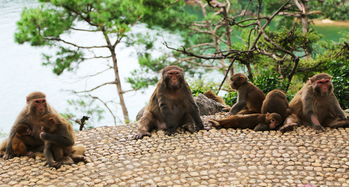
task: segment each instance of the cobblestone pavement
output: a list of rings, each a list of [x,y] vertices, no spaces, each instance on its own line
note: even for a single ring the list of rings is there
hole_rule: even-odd
[[[130,140],[131,135],[135,133],[136,127],[132,126],[101,127],[77,133],[78,143],[87,146],[87,157],[90,163],[65,166],[57,170],[44,166],[44,159],[40,157],[36,159],[26,157],[16,158],[6,161],[0,158],[0,187],[5,186],[65,186],[69,187],[80,186],[198,186],[292,186],[300,187],[335,186],[349,186],[349,129],[328,129],[324,132],[318,134],[312,129],[305,127],[299,127],[294,131],[283,134],[275,131],[265,132],[256,132],[249,130],[218,130],[202,131],[193,134],[183,133],[172,136],[167,136],[161,131],[152,134],[152,137],[147,137],[141,140]]]

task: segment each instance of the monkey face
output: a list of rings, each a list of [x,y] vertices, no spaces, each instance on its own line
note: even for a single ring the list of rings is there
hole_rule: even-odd
[[[328,96],[329,94],[332,90],[332,83],[330,79],[326,78],[318,80],[317,80],[313,82],[313,87],[316,93],[317,93],[321,96]]]
[[[230,81],[231,79],[231,86],[233,89],[237,89],[243,84],[247,82],[247,77],[244,75],[240,73],[236,74],[235,74],[231,77]]]
[[[36,114],[41,115],[45,115],[43,114],[47,113],[47,104],[45,99],[41,98],[39,99],[33,99],[31,103],[32,107],[31,107]]]
[[[51,133],[55,131],[56,130],[58,126],[62,125],[62,124],[58,117],[52,114],[47,114],[42,117],[42,122],[41,126],[42,126],[41,130],[43,130],[45,132]]]
[[[182,72],[176,69],[171,69],[173,70],[170,70],[166,72],[165,71],[164,77],[165,75],[165,80],[167,84],[167,86],[173,89],[179,89],[183,83],[182,84],[183,80],[183,76]]]
[[[277,113],[267,113],[266,116],[266,120],[269,124],[269,128],[271,129],[275,129],[281,122],[281,116]]]

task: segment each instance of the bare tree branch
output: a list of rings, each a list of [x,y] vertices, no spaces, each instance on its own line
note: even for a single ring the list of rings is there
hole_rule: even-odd
[[[96,96],[94,96],[90,94],[87,95],[93,99],[100,101],[107,109],[111,115],[113,119],[114,123],[114,125],[117,125],[116,119],[117,117],[120,123],[121,121],[121,119],[120,119],[116,116],[114,114],[110,108],[109,108],[108,104],[98,97]]]
[[[78,48],[88,49],[97,48],[108,48],[108,46],[81,46],[71,42],[69,42],[60,38],[46,37],[45,38],[46,40],[55,41],[61,42],[72,46]]]
[[[74,91],[72,92],[76,94],[83,93],[92,92],[93,91],[107,85],[116,84],[116,81],[111,81],[113,82],[107,82],[93,88],[88,90],[78,91]]]

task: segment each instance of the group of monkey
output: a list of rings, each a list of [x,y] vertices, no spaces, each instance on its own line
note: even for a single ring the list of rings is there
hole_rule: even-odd
[[[84,156],[85,148],[82,146],[74,146],[75,140],[75,136],[74,131],[70,123],[66,120],[47,103],[45,94],[41,92],[32,92],[26,98],[26,105],[20,113],[11,129],[9,137],[0,145],[0,155],[6,160],[18,156],[24,156],[35,157],[37,153],[43,152],[49,166],[51,167],[58,168],[63,164],[73,164],[81,161],[86,162]]]
[[[231,82],[230,86],[238,92],[237,102],[231,107],[228,117],[220,120],[210,119],[210,124],[216,128],[249,128],[257,131],[277,129],[284,132],[300,124],[309,125],[318,130],[322,130],[326,127],[336,128],[349,126],[349,121],[340,106],[333,92],[332,77],[325,73],[316,74],[308,80],[289,103],[284,92],[280,90],[273,90],[265,96],[263,92],[249,81],[244,74],[239,73],[231,75]],[[60,115],[47,103],[45,94],[41,92],[32,92],[26,98],[26,105],[15,121],[9,136],[0,146],[0,154],[5,160],[18,156],[34,156],[38,153],[43,152],[49,166],[57,169],[63,164],[73,164],[81,161],[86,162],[84,155],[85,150],[83,146],[74,145],[75,141],[75,135],[71,124]],[[163,130],[168,135],[174,134],[178,128],[183,128],[193,132],[204,129],[208,130],[211,127],[204,127],[198,107],[193,98],[190,88],[184,78],[184,72],[179,66],[167,66],[162,70],[160,79],[138,123],[138,133],[132,137],[139,140],[145,136],[150,136],[152,130]],[[206,95],[217,101],[223,101],[219,97],[210,93]]]
[[[228,117],[218,120],[213,119],[209,120],[212,127],[219,128],[246,128],[253,129],[257,131],[272,130],[288,131],[299,125],[308,125],[314,127],[316,130],[323,131],[325,127],[337,128],[342,127],[349,127],[349,120],[342,109],[333,91],[332,77],[328,74],[324,73],[320,73],[310,77],[300,90],[296,94],[293,99],[289,102],[284,92],[277,89],[270,91],[266,96],[259,88],[252,84],[244,74],[238,73],[231,75],[230,82],[230,86],[238,92],[237,102],[231,107]],[[162,76],[155,89],[148,104],[145,108],[143,114],[138,123],[139,127],[138,132],[133,138],[139,139],[145,136],[150,136],[151,130],[164,130],[166,134],[173,134],[178,127],[186,128],[189,124],[193,124],[195,130],[208,129],[211,127],[204,127],[200,117],[199,110],[193,99],[190,88],[184,78],[184,73],[182,69],[176,66],[167,66],[162,71]],[[223,100],[210,92],[206,95],[212,99],[218,101]]]

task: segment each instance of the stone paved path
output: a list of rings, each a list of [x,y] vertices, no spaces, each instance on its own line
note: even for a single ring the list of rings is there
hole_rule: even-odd
[[[69,187],[80,186],[199,186],[300,186],[330,186],[349,186],[349,129],[326,129],[326,132],[318,133],[308,127],[299,127],[295,131],[282,134],[276,131],[266,132],[256,132],[249,130],[218,130],[202,131],[193,134],[185,133],[167,136],[161,131],[141,140],[129,140],[130,136],[136,131],[134,126],[120,126],[116,127],[101,127],[77,133],[78,143],[87,146],[87,157],[90,162],[86,164],[81,163],[70,166],[64,166],[57,170],[45,167],[43,158],[31,159],[27,157],[15,158],[7,161],[0,159],[0,187],[5,186],[65,186]]]

